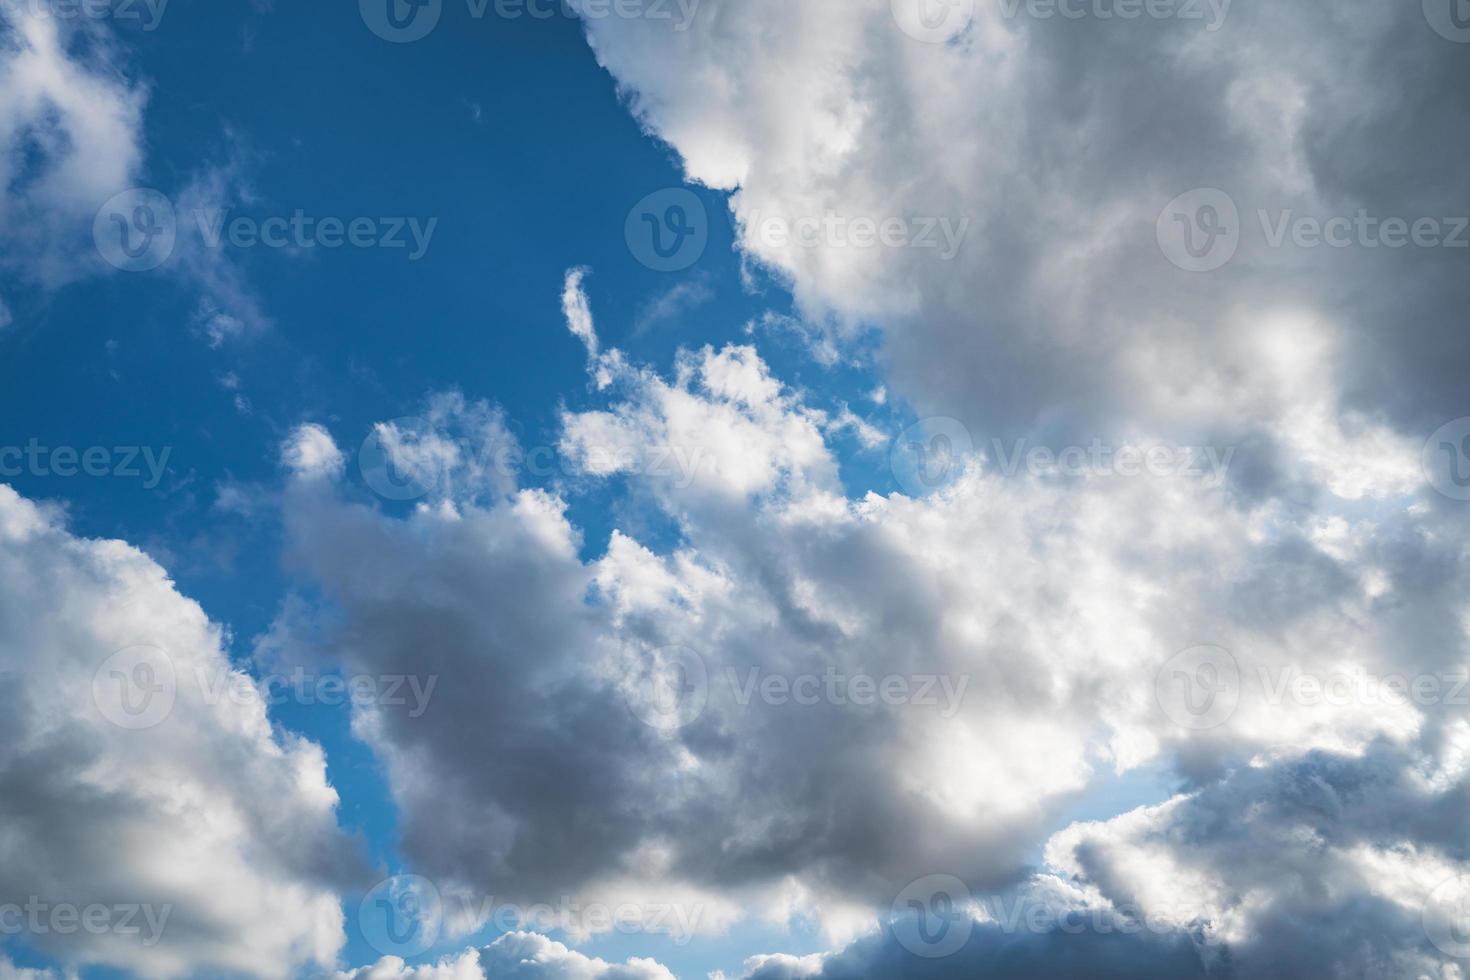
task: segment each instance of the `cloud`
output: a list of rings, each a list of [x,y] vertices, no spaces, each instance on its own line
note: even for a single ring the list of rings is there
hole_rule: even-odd
[[[835,939],[859,934],[909,881],[944,870],[983,892],[1025,881],[1028,860],[1068,803],[1114,772],[1170,766],[1188,786],[1204,786],[1245,765],[1285,765],[1311,750],[1355,756],[1384,741],[1404,752],[1445,732],[1446,716],[1421,703],[1292,697],[1296,675],[1446,673],[1466,654],[1462,520],[1397,463],[1412,447],[1391,434],[1346,424],[1333,378],[1299,375],[1293,353],[1280,351],[1261,387],[1289,411],[1305,411],[1335,451],[1282,461],[1306,503],[1291,508],[1199,477],[1006,471],[990,451],[964,458],[936,493],[846,498],[825,433],[841,427],[776,378],[753,347],[682,352],[669,378],[620,360],[600,406],[564,413],[560,448],[571,473],[593,481],[615,477],[668,518],[679,540],[659,551],[619,529],[593,558],[561,495],[542,489],[436,494],[401,518],[381,512],[340,481],[297,481],[285,496],[292,559],[327,605],[284,615],[275,632],[313,656],[340,654],[354,670],[442,676],[444,693],[421,718],[382,704],[359,711],[353,729],[383,758],[401,815],[404,853],[446,893],[546,902],[558,896],[682,909],[698,932],[716,932],[743,916],[814,916]],[[1199,727],[1169,695],[1172,669],[1202,644],[1226,651],[1233,680],[1226,716]],[[700,694],[663,712],[639,695],[674,665]]]
[[[710,301],[714,296],[706,276],[697,277],[677,282],[644,303],[635,316],[634,329],[635,334],[641,334],[657,326],[677,319],[692,310]]]
[[[1464,52],[1431,30],[1419,6],[1357,0],[1323,11],[1298,5],[1225,4],[1216,17],[1034,17],[1032,4],[954,4],[949,10],[970,13],[948,43],[924,43],[899,28],[905,3],[708,0],[688,30],[675,32],[648,18],[586,18],[587,39],[643,124],[680,154],[690,180],[729,191],[743,255],[791,286],[805,318],[853,339],[868,329],[881,330],[892,389],[926,413],[959,417],[974,429],[1012,439],[1045,428],[1071,440],[1138,426],[1185,441],[1206,437],[1265,443],[1256,454],[1267,466],[1280,421],[1254,389],[1257,350],[1238,340],[1267,320],[1293,315],[1330,323],[1352,408],[1419,438],[1461,411],[1458,382],[1470,357],[1459,315],[1470,295],[1455,248],[1272,247],[1258,216],[1416,218],[1459,214],[1470,187],[1457,141],[1441,134],[1465,132],[1470,100],[1458,83]],[[1169,262],[1158,242],[1160,216],[1172,198],[1196,188],[1222,188],[1239,208],[1240,245],[1232,262],[1214,273],[1189,273]],[[949,261],[944,221],[968,230]],[[858,244],[858,221],[870,222],[867,245]],[[917,247],[923,227],[934,247]]]
[[[303,966],[329,967],[345,938],[337,889],[362,873],[336,822],[337,795],[328,783],[321,747],[272,727],[262,700],[212,697],[233,675],[222,628],[176,591],[162,568],[123,541],[82,540],[65,531],[57,514],[0,487],[0,672],[5,675],[5,710],[0,713],[0,865],[5,866],[0,905],[27,909],[24,942],[66,963],[107,965],[159,978],[207,973],[286,978]],[[63,915],[104,916],[105,929],[69,929]]]
[[[0,14],[0,191],[0,263],[31,281],[53,288],[94,273],[103,267],[91,244],[92,218],[105,201],[133,184],[142,165],[141,126],[147,89],[128,80],[124,65],[103,31],[75,27],[70,21],[26,4],[7,4]]]
[[[395,957],[386,957],[374,966],[336,975],[338,980],[530,980],[674,980],[674,974],[651,959],[633,957],[623,964],[611,964],[601,959],[584,955],[544,936],[527,932],[511,932],[480,950],[470,950],[434,965],[411,968]]]

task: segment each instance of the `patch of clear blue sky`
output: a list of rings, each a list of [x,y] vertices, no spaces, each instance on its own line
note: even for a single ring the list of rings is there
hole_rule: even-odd
[[[0,278],[15,321],[0,337],[0,445],[168,447],[168,474],[156,489],[137,479],[25,474],[9,482],[25,496],[64,502],[78,534],[125,538],[151,552],[212,618],[231,627],[235,656],[246,656],[292,583],[281,568],[281,536],[267,505],[248,518],[214,510],[219,483],[239,483],[265,494],[278,483],[277,447],[292,425],[321,421],[351,453],[375,421],[414,414],[427,392],[455,388],[505,407],[523,441],[535,445],[554,438],[557,409],[600,406],[588,387],[581,348],[564,326],[558,300],[566,268],[591,266],[588,288],[602,341],[667,372],[678,348],[749,341],[745,325],[768,311],[790,313],[791,297],[776,283],[743,284],[723,194],[698,189],[712,225],[704,257],[685,273],[659,273],[641,265],[624,244],[624,218],[644,194],[683,183],[675,155],[640,131],[571,19],[474,19],[463,0],[447,0],[439,29],[417,44],[389,45],[365,29],[355,3],[219,3],[214,0],[174,0],[152,33],[118,24],[124,55],[150,88],[145,133],[147,168],[140,182],[172,197],[207,168],[235,160],[252,199],[220,201],[238,214],[438,218],[429,251],[414,263],[402,251],[226,249],[271,325],[261,335],[210,347],[191,325],[201,295],[183,279],[165,272],[91,277],[52,292]],[[397,872],[393,808],[372,756],[350,736],[345,709],[293,706],[275,712],[277,721],[324,744],[346,829],[362,833],[374,862]],[[609,959],[653,955],[684,976],[737,967],[743,956],[762,951],[812,952],[824,946],[819,935],[750,925],[682,947],[656,937],[604,936],[584,948]],[[815,392],[819,408],[847,401],[892,434],[901,428],[892,410],[864,402],[877,377],[864,366],[818,366],[793,343],[756,335],[762,353],[783,381]],[[698,276],[709,299],[675,319],[637,330],[638,311],[671,286]],[[586,531],[588,555],[600,554],[612,527],[614,486],[572,499],[571,518]],[[852,492],[893,490],[883,453],[861,454],[844,438],[844,477]],[[347,896],[349,964],[376,960],[353,921],[358,896]],[[665,548],[672,542],[650,521],[648,544]],[[23,949],[11,950],[25,964],[46,962]]]

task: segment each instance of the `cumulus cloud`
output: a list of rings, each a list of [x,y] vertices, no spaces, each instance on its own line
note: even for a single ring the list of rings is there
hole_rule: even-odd
[[[1302,374],[1295,346],[1277,352],[1261,389],[1345,449],[1287,461],[1306,507],[1186,476],[1007,472],[979,452],[936,494],[846,497],[826,434],[843,428],[778,379],[752,347],[684,352],[668,378],[618,359],[602,405],[563,414],[561,448],[571,468],[587,478],[617,478],[671,519],[679,543],[658,550],[620,529],[593,559],[558,494],[509,489],[499,499],[438,495],[402,517],[388,516],[337,481],[297,481],[285,496],[291,551],[329,607],[284,617],[277,634],[346,657],[356,669],[444,676],[448,693],[419,718],[385,705],[360,710],[354,728],[386,762],[412,865],[449,892],[542,902],[563,895],[687,910],[697,931],[717,931],[744,915],[817,918],[835,939],[859,935],[911,880],[943,870],[983,893],[1028,880],[1027,858],[1069,801],[1112,773],[1170,765],[1186,786],[1203,787],[1244,766],[1287,766],[1311,750],[1355,757],[1387,744],[1405,760],[1423,758],[1451,718],[1431,705],[1290,696],[1296,675],[1449,673],[1466,655],[1461,516],[1445,509],[1406,464],[1413,447],[1395,434],[1349,423],[1334,379]],[[1175,658],[1204,644],[1228,654],[1229,714],[1195,726],[1169,692]],[[1199,961],[1184,924],[1178,934],[1145,942],[1090,938],[1056,964],[1116,956],[1120,976],[1140,950],[1158,964]],[[1102,888],[1056,852],[1054,871],[1073,888]],[[645,696],[673,676],[683,694],[671,708]],[[758,970],[814,969],[771,961]],[[1255,923],[1227,942],[1250,943]]]
[[[32,4],[7,4],[0,11],[0,189],[0,263],[25,278],[46,286],[57,286],[94,272],[102,266],[90,240],[93,215],[111,196],[130,187],[142,164],[141,119],[147,95],[146,88],[130,81],[105,31],[81,28]]]
[[[345,936],[337,890],[359,874],[353,850],[336,828],[337,795],[328,782],[321,747],[273,727],[261,699],[221,697],[222,686],[239,680],[225,651],[225,634],[196,604],[178,594],[162,568],[124,542],[80,539],[67,532],[58,514],[0,487],[0,674],[5,677],[0,746],[0,905],[5,905],[7,932],[21,919],[24,942],[68,964],[107,964],[148,976],[240,975],[286,978],[305,966],[330,967]],[[79,929],[69,915],[106,925]]]
[[[789,283],[809,321],[834,323],[848,337],[868,327],[881,331],[893,389],[921,408],[1009,438],[1049,428],[1075,439],[1139,425],[1186,440],[1223,431],[1232,442],[1258,438],[1263,471],[1286,424],[1256,392],[1257,353],[1239,337],[1284,314],[1330,321],[1354,408],[1420,438],[1460,411],[1460,378],[1470,355],[1459,317],[1470,296],[1455,248],[1275,247],[1264,230],[1287,217],[1436,218],[1461,214],[1469,186],[1457,141],[1470,110],[1460,79],[1464,52],[1431,29],[1420,7],[1357,0],[1323,11],[1306,4],[1223,4],[1210,16],[1093,16],[1112,4],[1077,5],[1084,17],[1032,15],[1047,4],[948,4],[955,30],[936,38],[914,29],[918,0],[802,3],[708,0],[685,32],[646,18],[587,18],[588,40],[646,126],[680,153],[690,180],[729,191],[741,249],[750,261]],[[1222,188],[1238,207],[1240,243],[1230,264],[1207,275],[1176,268],[1159,248],[1158,221],[1170,199],[1196,188]],[[970,222],[953,258],[945,259],[944,221],[953,232]],[[916,247],[925,227],[934,247]]]
[[[537,933],[511,932],[481,950],[470,950],[432,965],[411,968],[395,957],[386,957],[376,965],[337,975],[338,980],[513,980],[674,980],[674,974],[651,959],[631,957],[623,964],[611,964],[601,959],[588,956]]]

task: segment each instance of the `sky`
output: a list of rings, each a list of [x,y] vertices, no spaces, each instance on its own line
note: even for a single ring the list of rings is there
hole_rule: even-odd
[[[1338,976],[1463,978],[1470,955],[1470,338],[1469,9],[1464,1],[1050,0],[248,0],[0,0],[0,980],[143,977],[368,980]]]

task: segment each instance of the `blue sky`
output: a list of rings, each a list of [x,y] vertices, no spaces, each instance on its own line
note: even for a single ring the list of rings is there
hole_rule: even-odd
[[[747,326],[768,313],[789,314],[792,298],[770,275],[743,276],[723,193],[697,187],[709,243],[695,264],[676,273],[650,269],[629,249],[624,224],[643,196],[686,185],[675,153],[642,130],[591,53],[575,18],[478,19],[453,3],[436,31],[420,43],[393,46],[373,35],[350,5],[231,6],[172,0],[155,30],[117,20],[127,63],[152,89],[144,132],[149,161],[140,182],[175,200],[190,180],[214,167],[237,170],[242,185],[212,204],[237,215],[396,216],[438,220],[423,258],[383,249],[346,249],[327,254],[242,247],[230,254],[269,329],[222,350],[189,333],[198,290],[160,271],[98,275],[56,291],[22,288],[4,293],[20,329],[7,331],[1,368],[7,428],[44,447],[148,447],[167,467],[156,487],[140,453],[138,477],[94,478],[24,471],[10,482],[27,498],[61,500],[78,535],[128,538],[163,558],[176,583],[233,632],[232,652],[243,664],[292,582],[282,568],[280,530],[268,514],[222,515],[217,505],[222,487],[270,485],[278,479],[278,448],[293,424],[314,419],[364,439],[376,421],[416,415],[429,392],[452,388],[503,407],[528,447],[554,440],[557,411],[583,401],[588,386],[577,341],[566,331],[558,301],[566,268],[588,266],[600,334],[651,364],[668,367],[679,348],[749,341]],[[369,751],[349,735],[347,710],[284,704],[277,720],[326,746],[346,830],[359,833],[374,861],[397,872],[393,806]],[[804,954],[821,948],[812,935],[760,928],[729,940],[701,940],[692,946],[613,934],[588,946],[609,959],[653,954],[675,970],[735,969],[747,951],[775,944]],[[820,385],[827,400],[861,399],[880,382],[862,366],[822,366],[788,340],[766,351],[791,383]],[[589,553],[601,553],[612,527],[606,494],[593,492],[570,501]],[[643,310],[681,285],[696,297],[672,316],[639,326]],[[870,453],[846,473],[858,486],[880,485],[886,475]],[[349,928],[346,962],[370,963],[375,951]],[[180,237],[204,235],[194,216],[180,214]],[[17,963],[47,964],[22,948]]]
[[[1457,976],[1470,871],[1462,825],[1467,713],[1455,682],[1470,661],[1464,245],[1466,176],[1442,133],[1470,131],[1459,0],[1394,11],[1354,0],[1325,18],[1300,4],[1069,2],[696,0],[522,6],[457,0],[225,4],[0,0],[0,671],[10,697],[0,722],[0,980],[149,976],[437,980],[487,977],[1288,976],[1372,961],[1379,975]],[[547,902],[696,911],[694,936],[661,927],[577,930],[428,915],[399,924],[439,930],[432,944],[385,939],[374,903],[429,881],[448,912]],[[24,901],[167,904],[177,917],[158,943],[5,926]],[[341,676],[432,683],[419,710],[388,697],[321,705],[304,693]],[[233,703],[189,682],[233,671],[270,686]],[[127,698],[163,675],[169,708],[139,726]],[[1015,907],[1089,920],[1080,932],[1004,921]],[[385,11],[433,29],[396,44]],[[1427,685],[1414,699],[1383,694],[1396,676]],[[1303,221],[1351,235],[1324,247]]]

